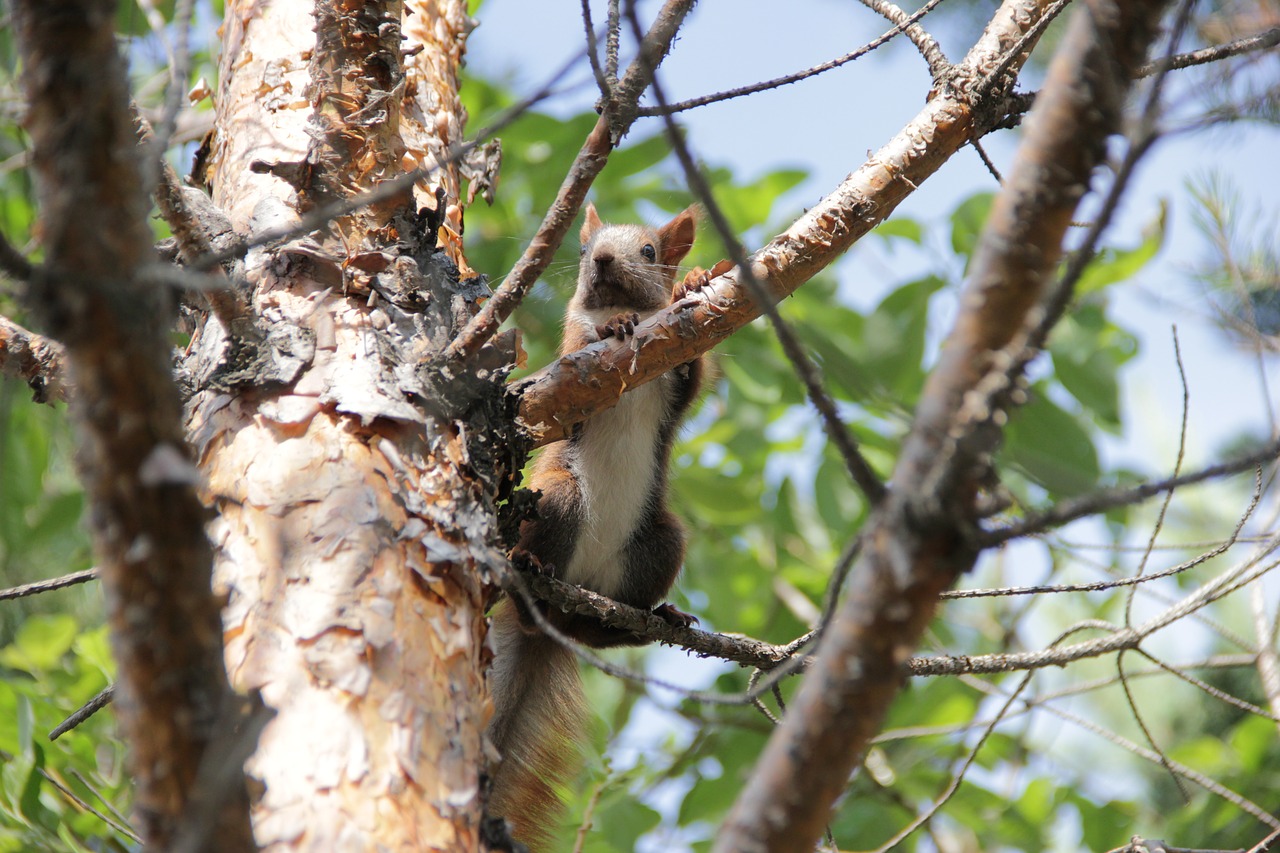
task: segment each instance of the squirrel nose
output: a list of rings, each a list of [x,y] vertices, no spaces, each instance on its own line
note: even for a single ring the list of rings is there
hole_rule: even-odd
[[[598,250],[593,256],[593,261],[598,265],[602,267],[610,265],[614,260],[614,253],[608,250]]]

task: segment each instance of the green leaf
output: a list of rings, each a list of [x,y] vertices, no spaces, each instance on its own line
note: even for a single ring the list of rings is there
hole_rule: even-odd
[[[1090,263],[1082,274],[1075,288],[1078,297],[1086,296],[1112,284],[1130,280],[1152,260],[1163,246],[1167,228],[1167,204],[1162,202],[1157,214],[1144,229],[1142,242],[1130,249],[1104,248]]]
[[[1048,399],[1043,383],[1037,383],[1029,403],[1012,413],[1005,434],[1005,446],[1001,456],[1023,474],[1056,497],[1068,497],[1080,494],[1096,486],[1100,474],[1097,454],[1091,437],[1078,420]]]
[[[1137,341],[1132,335],[1110,323],[1099,305],[1085,305],[1061,322],[1050,340],[1049,349],[1053,360],[1055,377],[1091,414],[1096,425],[1117,433],[1121,425],[1119,385],[1119,371],[1137,352]]]
[[[871,233],[880,238],[889,246],[893,246],[895,239],[903,239],[918,245],[922,244],[924,234],[922,225],[915,220],[904,217],[897,217],[881,223]]]
[[[958,206],[951,216],[951,244],[954,251],[966,260],[966,268],[977,244],[995,196],[990,193],[980,193],[969,197]]]
[[[1101,806],[1095,804],[1082,795],[1070,793],[1069,800],[1079,812],[1084,844],[1084,848],[1090,850],[1109,850],[1121,845],[1132,835],[1132,816],[1122,803],[1111,802]]]
[[[662,818],[657,812],[630,796],[619,796],[610,800],[598,813],[599,818],[593,823],[613,849],[627,853],[635,850],[637,841],[641,835],[657,826]]]
[[[0,661],[7,665],[33,673],[54,668],[70,649],[79,629],[75,619],[68,614],[36,615],[26,619],[12,645],[0,650]]]

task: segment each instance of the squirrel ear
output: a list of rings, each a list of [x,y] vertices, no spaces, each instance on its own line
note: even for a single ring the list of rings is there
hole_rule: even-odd
[[[676,267],[689,252],[695,239],[696,226],[700,213],[700,208],[696,205],[691,205],[659,229],[658,233],[662,248],[662,264],[668,267]]]
[[[597,230],[601,227],[602,222],[592,202],[588,202],[585,208],[585,216],[583,225],[580,232],[580,242],[585,245]]]

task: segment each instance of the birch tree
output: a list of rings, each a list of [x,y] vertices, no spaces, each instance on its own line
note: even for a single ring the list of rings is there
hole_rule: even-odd
[[[1256,585],[1260,626],[1253,661],[1273,710],[1280,697],[1261,586],[1276,536],[1149,622],[1108,626],[1105,638],[1000,656],[917,656],[941,598],[986,552],[1078,519],[1263,466],[1274,472],[1278,434],[1209,468],[1037,507],[1002,504],[1000,446],[1028,395],[1027,372],[1065,315],[1137,160],[1155,140],[1159,82],[1127,101],[1134,80],[1162,79],[1171,68],[1274,47],[1275,26],[1196,59],[1172,56],[1191,11],[1175,9],[1159,42],[1162,3],[1077,2],[1039,93],[1017,92],[1019,74],[1066,3],[1004,0],[961,60],[949,62],[917,12],[868,3],[888,20],[884,39],[908,38],[930,69],[933,84],[918,113],[810,209],[761,246],[744,246],[678,121],[660,69],[695,3],[670,0],[654,11],[612,2],[602,23],[585,17],[586,58],[600,90],[599,115],[513,269],[473,269],[467,218],[477,197],[502,191],[495,137],[533,105],[519,102],[486,128],[469,127],[458,88],[472,18],[462,0],[227,0],[222,23],[212,129],[197,151],[189,185],[166,162],[190,68],[184,48],[173,50],[172,80],[153,123],[132,104],[109,1],[11,2],[40,225],[32,250],[0,244],[0,263],[37,331],[0,318],[0,365],[45,400],[67,399],[118,673],[113,697],[135,790],[133,828],[149,850],[510,850],[503,824],[486,816],[487,610],[499,594],[533,596],[658,640],[755,669],[745,696],[690,696],[693,701],[750,705],[784,685],[790,701],[714,836],[713,850],[810,850],[830,836],[837,809],[909,676],[1012,672],[1143,651],[1146,639],[1239,587]],[[518,487],[524,459],[634,388],[740,334],[765,317],[859,504],[857,528],[843,545],[809,633],[781,642],[683,627],[510,565],[514,529],[533,503]],[[840,380],[787,310],[792,297],[888,217],[956,153],[998,129],[1023,124],[1023,140],[974,252],[957,313],[891,461],[867,450],[829,384]],[[642,118],[664,131],[688,194],[703,204],[721,258],[707,287],[642,324],[633,341],[596,343],[513,380],[523,349],[510,319],[551,263],[597,178]],[[1270,809],[1152,750],[1160,764],[1249,815],[1259,841],[1280,828]],[[1123,138],[1082,238],[1068,251],[1067,233],[1116,139]],[[166,255],[155,251],[146,221],[153,204],[174,237]],[[945,804],[949,792],[903,828],[905,839]],[[185,39],[189,2],[174,12],[176,43]],[[619,668],[578,647],[587,663]],[[175,326],[189,336],[171,353]]]

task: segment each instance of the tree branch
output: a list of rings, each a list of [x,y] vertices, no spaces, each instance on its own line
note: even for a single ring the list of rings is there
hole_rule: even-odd
[[[782,300],[843,254],[855,242],[890,215],[899,204],[971,138],[975,119],[975,85],[1003,60],[1031,24],[1009,24],[1012,39],[997,29],[984,36],[919,114],[832,193],[752,257],[752,273],[774,300]],[[558,361],[512,386],[513,393],[521,394],[520,417],[536,446],[566,437],[573,425],[615,404],[624,389],[640,385],[710,350],[715,344],[761,315],[763,310],[744,285],[736,268],[718,275],[710,285],[642,323],[628,342],[602,341],[561,357]]]
[[[1238,458],[1183,475],[1146,483],[1134,487],[1104,490],[1064,501],[1045,511],[1029,515],[1021,521],[993,530],[980,532],[975,535],[976,543],[982,547],[989,547],[1061,526],[1071,521],[1118,507],[1129,506],[1181,487],[1209,481],[1255,468],[1262,464],[1280,459],[1280,438],[1266,445],[1257,451]]]
[[[1246,53],[1268,49],[1280,43],[1280,25],[1252,36],[1244,37],[1231,42],[1173,56],[1144,64],[1138,71],[1138,77],[1151,76],[1166,70],[1176,70],[1214,62]]]
[[[781,726],[777,728],[715,841],[713,851],[809,851],[820,836],[835,803],[902,684],[903,667],[933,614],[939,594],[975,562],[977,552],[966,541],[981,476],[999,436],[999,409],[968,410],[968,397],[1017,350],[1019,337],[1039,319],[1035,314],[1060,255],[1063,236],[1094,169],[1105,153],[1105,138],[1119,127],[1123,95],[1157,27],[1159,2],[1118,3],[1097,0],[1077,11],[1049,71],[1048,81],[1027,123],[1027,136],[984,230],[956,324],[927,383],[886,500],[872,514],[847,596]],[[1000,43],[992,58],[1024,55],[1021,39],[1048,12],[1047,3],[1005,2],[975,49],[957,69],[972,71],[974,56]],[[969,434],[964,444],[951,439],[955,434]]]
[[[930,13],[943,0],[929,0],[925,4],[885,33],[862,46],[844,55],[797,72],[768,80],[670,104],[665,107],[643,107],[637,113],[641,116],[655,116],[663,114],[673,114],[719,102],[749,95],[802,81],[842,66],[856,60],[878,48]]]
[[[41,0],[16,0],[11,6],[20,53],[45,260],[28,285],[25,302],[38,321],[66,347],[65,357],[77,391],[70,405],[80,441],[78,461],[88,503],[91,530],[104,585],[113,650],[119,666],[120,723],[129,745],[140,831],[148,847],[167,849],[180,831],[187,806],[207,793],[196,789],[199,768],[214,739],[230,695],[222,659],[222,626],[211,588],[211,552],[204,528],[206,512],[192,489],[197,475],[185,447],[181,403],[172,375],[168,334],[172,315],[167,293],[144,282],[141,273],[154,257],[144,174],[130,116],[127,78],[112,28],[112,4],[91,0],[65,0],[53,14]],[[247,793],[241,783],[219,815],[216,832],[204,836],[205,850],[255,850],[249,825]]]
[[[585,200],[587,190],[605,165],[613,147],[632,125],[638,113],[638,100],[652,79],[652,72],[667,54],[678,30],[696,0],[667,0],[641,44],[638,57],[632,62],[622,80],[613,89],[614,95],[582,147],[546,216],[520,259],[490,299],[445,351],[448,359],[460,359],[474,354],[491,338],[548,266]]]
[[[950,64],[937,42],[924,28],[910,21],[907,14],[899,7],[888,0],[861,0],[866,6],[900,27],[909,40],[914,44],[928,65],[932,78],[937,82],[950,70]]]

